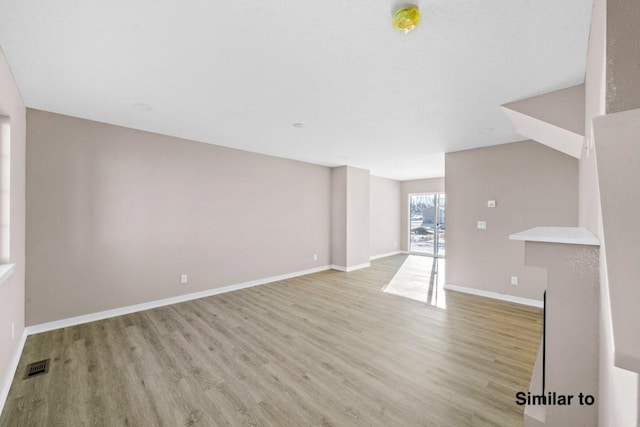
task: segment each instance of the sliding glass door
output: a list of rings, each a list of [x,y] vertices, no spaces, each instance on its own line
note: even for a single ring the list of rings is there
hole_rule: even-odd
[[[440,193],[427,193],[423,194],[413,194],[409,195],[409,253],[433,256],[444,256],[446,243],[445,236],[446,223],[445,206],[446,201],[445,194]]]

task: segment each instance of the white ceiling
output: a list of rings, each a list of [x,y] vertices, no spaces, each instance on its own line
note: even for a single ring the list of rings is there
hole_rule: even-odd
[[[35,0],[0,0],[0,42],[28,107],[267,154],[331,166],[347,164],[372,170],[372,174],[403,180],[444,175],[444,152],[521,140],[498,106],[504,103],[583,82],[591,5],[591,0],[419,0],[423,22],[409,35],[391,29],[390,20],[395,1],[337,0],[308,1],[290,0],[257,1],[167,0],[79,0],[57,1]],[[148,112],[137,103],[153,107]]]

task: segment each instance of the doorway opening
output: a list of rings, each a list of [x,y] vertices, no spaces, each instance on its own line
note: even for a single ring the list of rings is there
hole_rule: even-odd
[[[412,254],[440,257],[445,255],[446,241],[445,237],[446,223],[446,216],[445,212],[446,198],[444,193],[409,194],[409,252]]]

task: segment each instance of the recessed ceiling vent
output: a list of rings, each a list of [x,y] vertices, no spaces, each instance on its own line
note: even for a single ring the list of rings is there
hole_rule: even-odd
[[[49,369],[49,365],[50,359],[44,360],[32,363],[27,366],[27,371],[24,378],[25,379],[31,378],[40,375],[48,373]]]

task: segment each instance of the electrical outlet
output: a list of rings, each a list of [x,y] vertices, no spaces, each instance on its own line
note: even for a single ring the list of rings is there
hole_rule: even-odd
[[[496,206],[496,201],[494,200],[489,200],[488,203],[488,207],[491,208],[495,208]]]
[[[518,284],[518,276],[511,276],[511,285],[517,286]]]
[[[15,323],[13,322],[11,322],[11,339],[13,340],[15,336]]]
[[[316,255],[315,253],[313,257],[314,261],[317,261],[318,257],[317,253]]]
[[[487,228],[487,226],[486,221],[477,221],[477,229],[483,229],[483,230]]]
[[[180,278],[181,284],[187,284],[188,282],[188,275],[186,274],[181,274]]]

